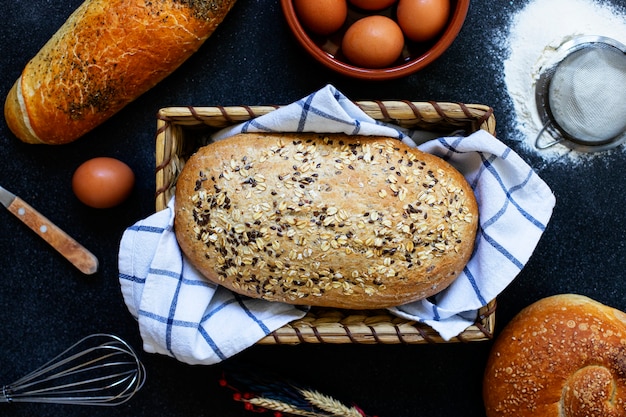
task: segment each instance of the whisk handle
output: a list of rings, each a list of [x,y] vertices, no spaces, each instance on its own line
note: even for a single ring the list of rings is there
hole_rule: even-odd
[[[6,385],[5,384],[2,388],[0,392],[0,403],[10,403],[12,400],[10,387]]]

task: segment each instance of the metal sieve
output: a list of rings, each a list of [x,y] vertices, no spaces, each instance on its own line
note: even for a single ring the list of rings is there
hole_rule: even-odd
[[[574,150],[584,152],[595,152],[607,150],[618,146],[626,140],[626,46],[610,38],[598,36],[581,36],[564,43],[556,52],[554,57],[544,68],[540,74],[536,85],[535,94],[537,109],[543,125],[535,141],[535,146],[539,149],[545,149],[560,143]],[[553,138],[548,141],[543,141],[542,136],[547,132]]]

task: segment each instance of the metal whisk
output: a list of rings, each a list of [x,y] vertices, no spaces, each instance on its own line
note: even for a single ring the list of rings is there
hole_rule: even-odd
[[[48,362],[34,371],[11,384],[3,386],[0,395],[0,403],[22,402],[112,406],[121,404],[129,400],[142,386],[145,380],[145,368],[131,347],[119,337],[107,334],[93,334],[82,339]]]

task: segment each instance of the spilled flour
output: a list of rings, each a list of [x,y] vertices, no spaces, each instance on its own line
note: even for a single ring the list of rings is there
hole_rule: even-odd
[[[608,4],[592,0],[530,0],[527,5],[516,14],[510,22],[509,32],[505,38],[509,55],[504,64],[504,80],[516,112],[516,128],[522,137],[520,141],[530,152],[535,152],[547,161],[580,162],[601,154],[575,152],[560,143],[544,150],[540,150],[535,147],[535,140],[541,129],[542,125],[536,106],[535,97],[535,86],[543,66],[551,61],[559,47],[567,41],[582,35],[592,35],[610,37],[626,45],[626,15],[624,9],[620,10]],[[543,144],[553,139],[547,134],[542,137]],[[625,86],[616,86],[616,88],[625,88]]]

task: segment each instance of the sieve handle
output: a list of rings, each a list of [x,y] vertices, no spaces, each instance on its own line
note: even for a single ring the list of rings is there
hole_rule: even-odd
[[[544,150],[549,148],[563,141],[564,140],[562,137],[558,139],[555,139],[549,142],[541,144],[540,143],[541,138],[545,133],[550,124],[550,122],[546,122],[548,123],[545,123],[540,131],[536,137],[535,142],[535,146],[537,149]]]

